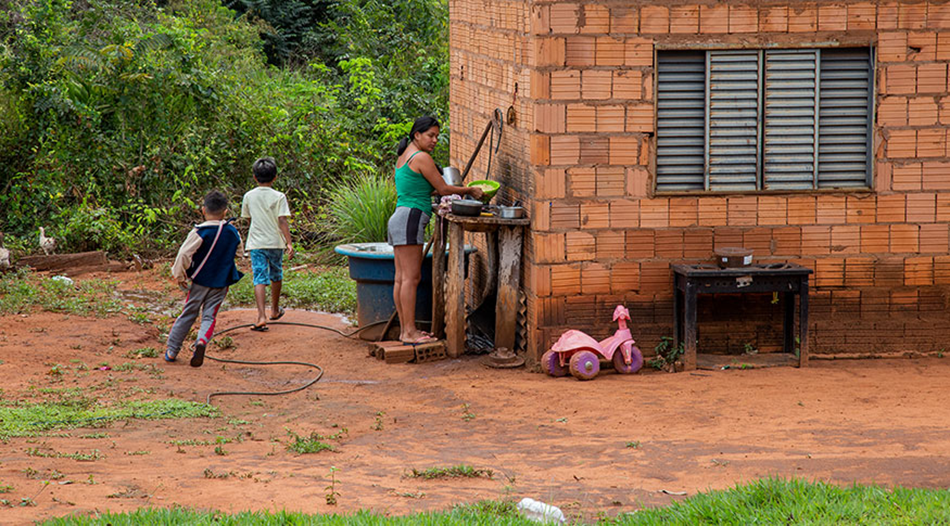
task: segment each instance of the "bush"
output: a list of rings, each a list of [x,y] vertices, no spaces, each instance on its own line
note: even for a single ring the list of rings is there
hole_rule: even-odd
[[[387,227],[389,218],[395,211],[397,199],[395,184],[391,178],[377,175],[360,175],[349,183],[339,185],[330,192],[328,209],[329,207],[330,232],[344,243],[385,242],[387,238]]]

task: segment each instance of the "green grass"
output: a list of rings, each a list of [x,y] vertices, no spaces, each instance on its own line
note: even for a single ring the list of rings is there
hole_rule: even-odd
[[[127,402],[111,406],[102,406],[89,399],[60,402],[49,402],[34,404],[14,404],[0,407],[0,439],[23,436],[34,436],[53,429],[64,429],[96,426],[111,421],[137,418],[150,420],[207,417],[218,415],[217,409],[209,405],[173,399]]]
[[[356,313],[356,283],[349,278],[348,269],[344,267],[331,267],[320,273],[305,271],[296,272],[285,270],[284,274],[282,294],[286,306],[349,314]],[[232,305],[255,305],[253,284],[250,273],[229,289],[228,300]]]
[[[78,281],[72,284],[56,280],[32,273],[24,269],[20,269],[15,272],[0,275],[0,315],[26,313],[37,307],[48,311],[87,316],[91,315],[103,317],[120,312],[122,308],[121,304],[113,295],[117,282],[94,279]]]
[[[446,468],[440,467],[429,468],[421,471],[413,468],[408,476],[411,478],[435,479],[448,478],[456,478],[463,477],[470,478],[485,477],[491,479],[494,474],[492,470],[488,469],[476,469],[467,465],[462,464]]]
[[[819,525],[894,525],[947,524],[950,520],[950,492],[943,490],[896,488],[891,490],[876,486],[859,485],[840,487],[820,482],[812,483],[800,480],[765,479],[725,490],[701,493],[663,508],[649,509],[600,520],[598,524],[627,526],[719,524],[723,525],[774,524]],[[356,526],[417,524],[434,525],[472,524],[479,525],[537,525],[518,516],[513,501],[484,501],[439,512],[421,513],[403,517],[387,517],[364,511],[348,515],[312,515],[283,512],[248,512],[230,515],[219,512],[198,512],[178,508],[165,510],[142,509],[129,513],[100,515],[96,517],[68,517],[49,520],[43,525],[168,525],[177,524],[200,525],[352,525]]]
[[[326,436],[314,432],[307,436],[302,436],[288,429],[288,434],[292,440],[287,446],[288,450],[303,454],[318,453],[322,451],[335,451],[335,447],[323,441],[326,440],[339,440],[347,434],[347,430],[345,428],[338,433],[332,435]]]

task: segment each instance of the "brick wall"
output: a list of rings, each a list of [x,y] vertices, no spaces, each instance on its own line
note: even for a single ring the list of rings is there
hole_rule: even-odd
[[[950,279],[950,189],[948,64],[950,60],[950,2],[735,2],[501,1],[451,0],[453,159],[467,159],[491,109],[514,104],[519,122],[506,130],[501,153],[508,200],[516,196],[530,203],[532,226],[525,252],[530,354],[535,358],[567,328],[581,328],[600,338],[611,332],[610,315],[617,302],[630,307],[635,335],[648,354],[660,336],[672,333],[671,263],[708,261],[715,247],[740,245],[755,249],[756,258],[795,261],[814,269],[811,328],[813,354],[936,350],[945,347],[950,335],[946,309]],[[760,48],[766,45],[817,45],[830,42],[877,47],[873,191],[661,196],[653,191],[655,46],[730,44]],[[722,296],[701,301],[700,351],[741,351],[746,342],[766,350],[780,346],[781,314],[768,297],[753,298]]]

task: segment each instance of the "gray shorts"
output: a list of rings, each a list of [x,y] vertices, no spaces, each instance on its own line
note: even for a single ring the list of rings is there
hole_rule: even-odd
[[[388,225],[388,243],[393,246],[408,245],[423,245],[425,242],[425,230],[431,216],[419,209],[408,207],[397,207],[394,213],[389,220]]]

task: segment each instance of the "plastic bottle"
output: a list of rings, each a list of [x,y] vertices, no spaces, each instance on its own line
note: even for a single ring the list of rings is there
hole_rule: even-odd
[[[551,505],[529,498],[524,498],[517,504],[517,508],[527,519],[539,522],[564,524],[566,519],[563,513],[558,507]]]

